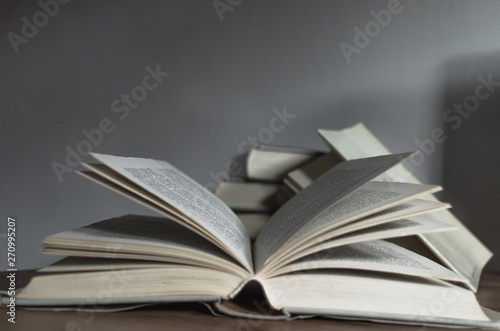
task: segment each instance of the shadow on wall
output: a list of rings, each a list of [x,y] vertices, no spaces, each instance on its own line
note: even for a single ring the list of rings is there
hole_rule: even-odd
[[[444,68],[442,124],[446,134],[443,143],[443,200],[452,203],[453,211],[466,225],[495,255],[487,266],[487,270],[500,271],[500,242],[498,238],[500,233],[500,172],[498,168],[500,160],[500,55],[496,53],[492,54],[463,57],[451,60]]]

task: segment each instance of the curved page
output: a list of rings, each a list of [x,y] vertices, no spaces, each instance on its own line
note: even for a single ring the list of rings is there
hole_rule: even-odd
[[[343,162],[328,171],[313,183],[291,199],[275,213],[260,233],[256,241],[254,250],[255,256],[256,270],[259,271],[270,256],[283,246],[294,234],[315,216],[351,193],[361,186],[411,155],[410,153],[394,154],[370,158],[361,159]]]
[[[167,162],[150,159],[122,157],[92,153],[92,156],[116,172],[149,192],[165,202],[166,206],[184,215],[214,235],[228,248],[230,253],[250,271],[252,270],[252,264],[250,246],[250,240],[245,228],[234,212],[214,195],[202,186],[174,167]]]
[[[129,215],[122,217],[109,219],[76,229],[55,234],[44,239],[44,253],[55,253],[59,252],[66,255],[111,257],[116,258],[124,257],[142,259],[150,259],[154,257],[163,258],[167,261],[209,266],[213,268],[221,268],[241,274],[244,269],[235,265],[234,260],[215,245],[175,222],[165,218]]]
[[[281,274],[312,269],[358,269],[410,275],[424,277],[435,278],[464,283],[468,283],[467,279],[433,261],[395,244],[382,240],[376,240],[332,248],[307,256],[277,270],[273,275],[274,276]]]

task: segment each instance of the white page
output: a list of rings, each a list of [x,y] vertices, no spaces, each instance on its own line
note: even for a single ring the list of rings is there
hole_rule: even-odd
[[[339,219],[338,223],[334,223],[329,227],[325,227],[326,231],[316,231],[313,237],[304,236],[304,240],[299,239],[302,229],[298,231],[296,236],[299,240],[293,245],[294,249],[288,250],[279,260],[285,259],[296,256],[300,251],[305,250],[322,242],[330,240],[343,235],[382,224],[395,221],[401,219],[428,213],[438,210],[451,207],[447,203],[418,199],[413,200],[385,209],[382,211],[354,221],[350,221],[345,219]],[[313,226],[317,217],[304,227],[309,227],[311,222]],[[344,201],[340,201],[339,205],[343,203]],[[374,182],[370,182],[366,184],[369,184]],[[413,185],[407,184],[404,185]]]
[[[201,239],[198,235],[174,221],[164,218],[129,215],[122,217],[110,219],[88,225],[84,227],[58,233],[47,237],[43,242],[45,246],[43,253],[63,255],[84,256],[94,256],[119,258],[156,259],[154,260],[191,264],[212,267],[210,268],[227,270],[241,274],[244,269],[236,265],[233,259],[218,247],[208,241]]]
[[[467,279],[433,261],[395,244],[382,240],[375,240],[366,242],[358,243],[327,249],[302,258],[292,263],[277,270],[272,276],[295,271],[325,269],[339,268],[346,269],[359,269],[411,275],[433,278],[437,278],[455,282],[468,283]]]
[[[335,232],[334,236],[342,235],[351,232],[365,228],[404,218],[422,214],[444,209],[451,208],[451,205],[443,202],[420,199],[413,199],[411,201],[389,208],[377,213],[340,227],[333,230]]]
[[[424,214],[423,216],[413,216],[378,225],[364,229],[355,231],[329,240],[316,242],[315,244],[289,255],[279,257],[267,264],[262,270],[262,274],[267,274],[275,271],[283,266],[296,260],[314,253],[331,248],[360,242],[408,236],[422,233],[426,233],[446,231],[450,231],[456,229],[456,227],[430,218],[426,218]]]
[[[151,159],[122,157],[92,153],[95,158],[124,177],[150,192],[204,228],[218,237],[221,241],[243,265],[252,270],[252,262],[249,237],[244,226],[231,209],[205,188],[165,161],[160,161]]]
[[[182,225],[220,247],[220,241],[212,234],[208,232],[192,221],[188,223],[185,219],[185,216],[176,211],[171,208],[161,200],[152,195],[145,190],[127,180],[122,176],[111,170],[104,165],[100,164],[88,164],[82,163],[82,165],[93,171],[77,171],[77,173],[90,180],[109,189],[153,210]],[[221,247],[223,251],[230,253],[226,247]]]
[[[165,262],[135,260],[131,259],[118,259],[102,258],[90,257],[68,256],[50,265],[37,270],[37,272],[45,273],[58,272],[71,272],[94,271],[114,270],[135,269],[144,269],[165,267]]]
[[[277,211],[262,230],[256,241],[254,250],[255,256],[256,270],[260,269],[268,258],[275,252],[298,230],[317,214],[351,193],[364,184],[411,155],[411,153],[403,153],[343,162],[328,171],[305,189],[295,196]]]
[[[415,198],[441,189],[439,186],[404,183],[392,183],[371,181],[362,186],[350,195],[319,213],[291,236],[290,241],[299,239],[301,237],[307,237],[311,233],[321,233],[325,232],[367,216],[374,214],[395,206],[415,199]]]
[[[152,248],[159,247],[195,253],[198,255],[209,255],[227,261],[232,261],[230,257],[219,248],[213,244],[206,240],[202,240],[200,236],[171,220],[165,218],[133,215],[126,216],[109,219],[98,222],[79,228],[51,235],[44,239],[44,244],[50,248],[85,249],[85,242],[102,243],[99,247],[105,247],[110,251],[128,251],[127,244],[138,245],[149,247],[149,252],[153,253]],[[64,241],[63,248],[58,242]]]
[[[299,253],[297,257],[301,257],[319,251],[334,247],[361,242],[380,239],[384,239],[408,236],[423,233],[430,233],[456,230],[456,226],[437,221],[436,220],[425,215],[418,215],[378,225],[343,235],[330,240],[322,242]]]

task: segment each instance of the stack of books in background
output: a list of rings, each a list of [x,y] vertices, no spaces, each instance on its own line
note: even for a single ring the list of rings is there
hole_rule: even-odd
[[[255,239],[261,229],[273,214],[277,210],[299,191],[304,188],[311,182],[336,164],[342,160],[333,153],[328,153],[310,149],[280,146],[264,145],[256,145],[245,156],[245,172],[244,177],[240,176],[220,181],[214,193],[237,214],[247,229],[251,238]]]

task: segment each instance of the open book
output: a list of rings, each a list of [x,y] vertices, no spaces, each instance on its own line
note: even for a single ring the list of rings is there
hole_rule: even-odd
[[[240,293],[251,288],[260,289],[273,312],[265,315],[269,318],[286,318],[296,315],[315,315],[408,323],[499,328],[499,315],[480,307],[472,291],[465,288],[469,280],[435,262],[392,243],[387,239],[417,234],[451,231],[456,227],[426,216],[430,212],[448,208],[448,204],[419,198],[440,190],[439,186],[393,182],[381,182],[372,180],[411,155],[406,153],[344,161],[329,170],[293,197],[273,215],[260,232],[253,245],[245,228],[233,211],[213,194],[168,163],[149,159],[92,154],[100,163],[83,165],[88,169],[82,175],[153,209],[168,218],[129,216],[102,221],[85,227],[52,235],[44,239],[44,252],[70,256],[42,270],[17,297],[17,305],[44,307],[143,304],[186,301],[211,302],[218,311],[229,315],[254,317],[262,313],[253,300],[242,302]],[[434,309],[436,300],[446,300],[440,309]]]

